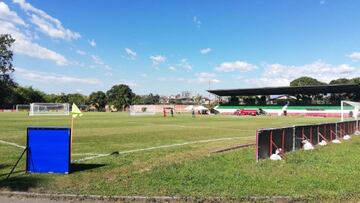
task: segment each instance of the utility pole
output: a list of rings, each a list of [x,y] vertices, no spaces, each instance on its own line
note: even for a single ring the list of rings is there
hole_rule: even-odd
[[[209,97],[208,95],[209,102],[209,106],[210,108],[211,101],[211,97],[210,99],[211,94],[209,91]],[[209,85],[208,83],[209,87],[208,85],[208,90],[211,90],[211,79],[209,79]]]

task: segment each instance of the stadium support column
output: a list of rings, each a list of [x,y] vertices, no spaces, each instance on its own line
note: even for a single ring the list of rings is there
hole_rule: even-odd
[[[359,108],[357,107],[355,107],[355,114],[356,126],[355,131],[359,131],[359,119],[358,121]]]
[[[343,109],[344,101],[341,101],[341,121],[344,121],[344,116]]]
[[[335,137],[336,135],[335,139],[338,139],[338,123],[335,123]]]
[[[295,142],[296,138],[295,129],[295,125],[293,128],[293,144],[292,151],[295,151]]]

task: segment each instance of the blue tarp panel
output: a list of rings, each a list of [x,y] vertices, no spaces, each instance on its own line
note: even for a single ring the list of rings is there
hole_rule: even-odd
[[[71,137],[70,128],[52,127],[28,127],[27,132],[27,148],[28,146],[27,156],[26,171],[33,173],[69,173],[70,167],[70,159]]]

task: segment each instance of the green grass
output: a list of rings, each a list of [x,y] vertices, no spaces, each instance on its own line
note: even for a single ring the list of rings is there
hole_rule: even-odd
[[[209,154],[212,151],[243,143],[255,142],[254,138],[227,140],[157,149],[95,159],[75,165],[78,170],[68,175],[46,174],[24,174],[25,160],[21,161],[17,171],[9,181],[4,179],[21,152],[21,148],[0,144],[0,190],[32,191],[38,192],[110,195],[166,195],[203,197],[246,198],[253,196],[288,196],[305,198],[311,200],[360,200],[360,156],[360,138],[356,137],[351,141],[338,145],[331,145],[316,149],[311,152],[299,151],[287,154],[286,161],[274,162],[264,160],[256,163],[254,159],[255,154],[253,146],[246,148],[221,154]],[[73,153],[110,153],[114,151],[124,151],[201,140],[234,137],[246,137],[255,135],[255,130],[259,128],[287,126],[297,124],[306,124],[333,121],[337,120],[330,118],[291,117],[243,117],[221,116],[200,116],[193,118],[188,114],[164,118],[160,116],[132,117],[122,113],[86,113],[83,117],[76,119],[74,136]],[[25,145],[26,126],[70,126],[70,117],[30,117],[22,113],[0,113],[0,139]],[[73,156],[73,161],[87,156]]]

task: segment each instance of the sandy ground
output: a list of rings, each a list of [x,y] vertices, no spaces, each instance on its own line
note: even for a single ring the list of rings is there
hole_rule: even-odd
[[[0,203],[56,203],[69,203],[72,201],[63,201],[55,200],[37,199],[32,199],[26,198],[12,197],[0,196]]]
[[[78,201],[80,200],[54,200],[43,198],[30,198],[15,196],[11,197],[7,196],[1,196],[0,194],[0,203],[105,203],[110,201],[104,201],[84,200]],[[112,201],[110,202],[114,203],[117,201]]]

